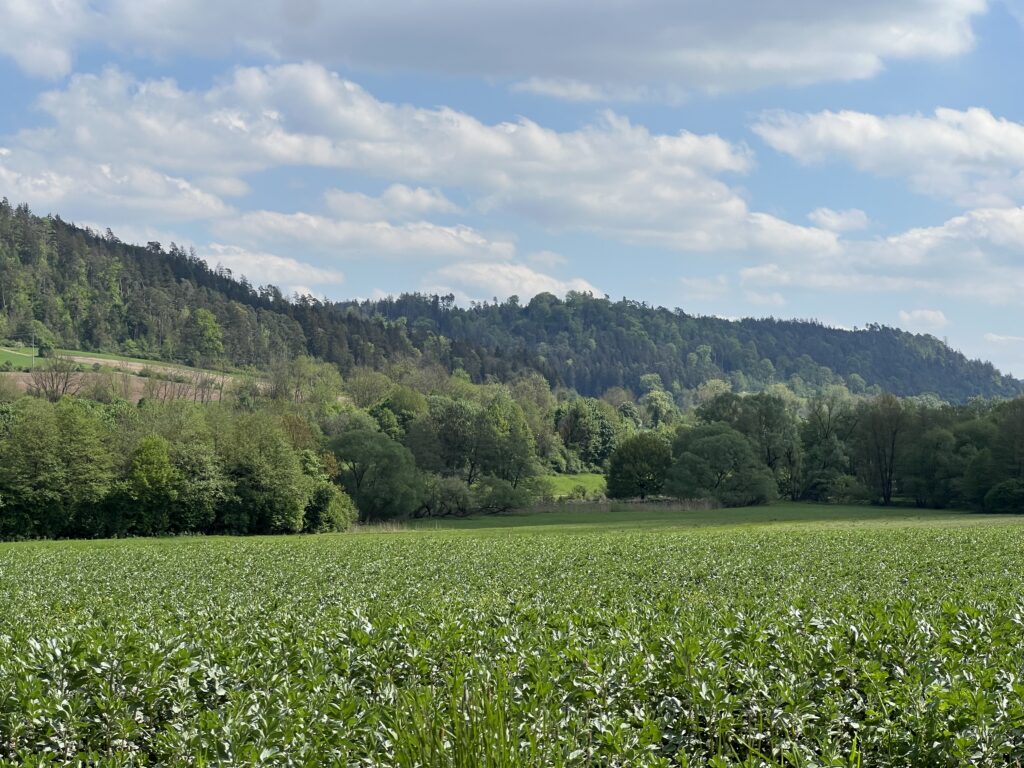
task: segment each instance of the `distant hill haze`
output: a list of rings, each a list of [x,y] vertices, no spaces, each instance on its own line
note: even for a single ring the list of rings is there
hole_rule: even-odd
[[[463,370],[474,380],[511,380],[530,371],[540,372],[551,384],[596,397],[617,386],[642,393],[644,376],[657,375],[666,389],[682,399],[706,386],[753,392],[780,382],[801,393],[843,383],[853,391],[884,391],[903,396],[930,394],[955,403],[975,397],[1013,397],[1024,393],[1024,383],[995,369],[990,363],[970,360],[934,337],[876,325],[853,331],[831,328],[812,321],[765,319],[728,320],[577,293],[561,298],[544,293],[523,304],[515,296],[503,302],[458,307],[451,296],[406,295],[375,301],[326,303],[308,297],[290,300],[273,286],[256,287],[176,246],[135,246],[52,217],[37,217],[24,205],[16,207],[0,202],[0,338],[91,351],[104,351],[202,366],[251,366],[262,369],[305,352],[337,365],[344,375],[357,366],[380,368],[403,359]]]

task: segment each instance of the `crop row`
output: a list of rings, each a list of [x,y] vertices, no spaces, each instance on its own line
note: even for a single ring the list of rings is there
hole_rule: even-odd
[[[82,544],[23,544],[0,550],[0,764],[207,765],[213,764],[446,766],[1007,765],[1024,758],[1024,532],[1012,526],[939,529],[880,527],[839,530],[773,530],[515,535],[420,533],[233,540],[209,539]]]

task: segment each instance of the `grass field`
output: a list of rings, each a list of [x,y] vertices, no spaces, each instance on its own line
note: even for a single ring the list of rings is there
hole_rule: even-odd
[[[864,506],[820,505],[801,503],[778,503],[767,506],[721,510],[690,510],[674,505],[603,504],[557,505],[549,509],[485,516],[415,520],[388,528],[413,530],[494,531],[510,534],[544,532],[548,533],[622,531],[659,529],[668,531],[698,528],[796,527],[813,529],[906,526],[944,527],[957,526],[1014,525],[1017,518],[952,511]]]
[[[62,349],[57,349],[58,353],[81,361],[85,367],[94,362],[115,369],[126,368],[136,372],[146,369],[169,372],[175,372],[187,375],[198,373],[220,376],[223,372],[210,369],[201,369],[178,363],[170,363],[109,353]],[[7,361],[19,369],[31,366],[33,349],[28,347],[16,348],[0,347],[0,365]],[[232,377],[238,374],[229,372],[224,375]],[[38,357],[35,364],[39,364]]]
[[[604,475],[599,473],[582,473],[574,475],[551,475],[547,477],[551,485],[553,493],[556,498],[566,497],[573,493],[578,486],[585,488],[587,495],[604,494],[606,486]]]
[[[20,349],[4,348],[0,348],[0,365],[9,362],[16,368],[24,368],[32,365],[32,350],[27,348]]]
[[[1024,757],[1024,519],[782,505],[765,509],[702,513],[637,507],[513,516],[486,530],[480,520],[454,521],[454,529],[369,532],[310,537],[26,543],[0,546],[0,761],[8,765],[86,762],[97,765],[214,764],[413,766],[1006,766]]]

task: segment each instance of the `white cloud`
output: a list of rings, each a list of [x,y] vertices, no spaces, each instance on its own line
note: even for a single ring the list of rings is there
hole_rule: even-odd
[[[1024,343],[1024,336],[1008,335],[1003,335],[992,333],[986,333],[984,336],[985,341],[998,344],[1019,344]]]
[[[290,258],[269,253],[249,250],[236,246],[217,243],[212,243],[200,252],[200,256],[213,267],[222,266],[230,270],[238,277],[245,276],[254,285],[271,284],[286,287],[289,292],[295,292],[301,295],[317,295],[314,291],[306,287],[305,282],[317,285],[336,285],[344,282],[344,275],[340,271],[322,268]]]
[[[825,207],[820,207],[808,214],[808,219],[817,226],[823,229],[835,232],[843,232],[864,229],[869,225],[869,218],[863,210],[857,209],[850,209],[838,211]]]
[[[40,157],[52,157],[56,166],[67,153],[90,163],[117,163],[154,168],[173,178],[195,175],[223,194],[245,194],[244,174],[275,167],[310,166],[355,171],[393,184],[379,197],[335,190],[327,195],[329,207],[348,218],[361,221],[414,219],[432,213],[458,212],[441,189],[460,189],[473,211],[513,213],[551,230],[587,231],[628,243],[700,252],[757,248],[773,253],[835,249],[835,233],[789,223],[749,209],[742,196],[719,176],[747,172],[752,166],[751,150],[711,134],[657,134],[612,112],[603,112],[595,123],[573,131],[554,131],[527,119],[490,125],[450,108],[424,109],[378,101],[360,87],[312,63],[262,68],[240,68],[208,91],[188,91],[169,80],[138,81],[116,70],[72,77],[66,88],[45,94],[39,103],[54,125],[21,132],[16,139]]]
[[[534,270],[523,264],[510,261],[495,262],[462,262],[443,267],[431,275],[432,289],[434,283],[457,286],[468,294],[484,299],[495,297],[504,298],[514,295],[526,300],[544,291],[563,297],[568,291],[587,292],[602,296],[601,291],[583,278],[560,279]],[[446,287],[442,291],[451,290]]]
[[[915,228],[888,237],[863,240],[839,240],[835,252],[824,256],[792,254],[785,260],[780,259],[740,270],[741,283],[747,288],[759,290],[769,287],[788,287],[819,291],[852,292],[913,292],[918,295],[962,297],[1002,305],[1017,303],[1024,290],[1024,265],[1020,262],[1024,251],[1024,208],[972,210],[934,227]]]
[[[563,98],[586,98],[591,92],[614,95],[639,89],[654,96],[692,90],[712,92],[777,84],[794,85],[874,76],[890,60],[954,56],[969,50],[973,43],[971,18],[987,9],[985,0],[860,0],[855,11],[843,0],[821,0],[811,3],[766,3],[761,0],[739,0],[726,4],[671,0],[637,0],[631,3],[590,3],[584,14],[573,0],[526,0],[510,3],[439,0],[421,5],[389,0],[330,3],[306,0],[261,6],[257,14],[250,3],[234,0],[212,3],[201,0],[4,0],[0,48],[30,73],[53,76],[66,73],[77,50],[104,46],[158,59],[181,53],[219,58],[235,54],[269,60],[302,58],[329,65],[371,70],[431,72],[442,75],[463,75],[524,83],[523,87]]]
[[[66,74],[71,68],[73,50],[81,41],[93,22],[88,5],[84,0],[1,0],[0,5],[0,54],[10,55],[27,74],[45,77],[56,77]]]
[[[328,190],[325,194],[327,206],[342,218],[363,221],[393,221],[417,218],[433,213],[457,213],[461,210],[437,189],[412,188],[402,184],[392,184],[378,197],[335,189]]]
[[[577,80],[558,78],[530,78],[513,85],[513,90],[541,95],[574,102],[595,102],[607,100],[608,96],[602,89],[591,84]]]
[[[949,321],[941,310],[927,309],[918,309],[909,311],[899,310],[898,317],[900,323],[912,330],[925,331],[938,331],[949,325]]]
[[[275,242],[312,248],[321,254],[342,258],[370,257],[415,260],[446,258],[508,258],[515,254],[515,245],[509,241],[491,240],[470,227],[462,226],[445,227],[422,221],[397,224],[381,221],[362,222],[337,219],[303,213],[286,214],[268,211],[256,211],[217,223],[216,230],[234,240],[254,244]]]
[[[883,116],[851,111],[804,114],[774,112],[763,114],[753,128],[770,146],[808,164],[837,159],[847,161],[857,168],[881,176],[907,178],[914,189],[928,195],[949,198],[962,205],[973,207],[1007,206],[1024,201],[1024,124],[997,117],[985,109],[973,108],[968,110],[938,109],[930,116],[917,114]]]
[[[125,215],[143,214],[149,222],[216,218],[228,215],[233,210],[217,196],[183,177],[168,174],[144,165],[116,161],[100,162],[84,160],[75,157],[40,155],[32,152],[12,151],[0,157],[0,186],[10,199],[26,202],[39,209],[70,215],[73,210],[75,216],[100,218],[115,212],[119,218]],[[129,223],[122,219],[112,224]]]

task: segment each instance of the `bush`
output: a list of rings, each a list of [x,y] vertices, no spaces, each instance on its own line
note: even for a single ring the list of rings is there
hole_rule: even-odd
[[[464,516],[469,514],[473,507],[473,498],[469,487],[462,481],[456,478],[427,475],[424,485],[424,498],[420,513],[425,516],[437,517],[450,516]]]
[[[991,488],[985,496],[984,501],[984,508],[986,512],[1001,514],[1017,514],[1024,513],[1024,481],[1018,480],[1007,480]]]
[[[305,509],[304,517],[303,532],[312,533],[343,531],[348,529],[358,516],[358,512],[354,503],[349,495],[329,482],[317,482]]]
[[[514,487],[510,482],[492,476],[488,476],[481,479],[473,491],[474,505],[479,512],[487,514],[498,514],[526,507],[532,502],[532,496],[529,490],[523,486]]]

